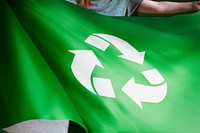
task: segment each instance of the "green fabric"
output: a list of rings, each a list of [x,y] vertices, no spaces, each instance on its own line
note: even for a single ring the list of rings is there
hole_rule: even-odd
[[[1,128],[9,126],[16,123],[31,119],[72,119],[76,119],[80,124],[81,122],[80,118],[76,112],[73,105],[69,99],[68,95],[66,93],[64,88],[55,75],[53,71],[38,50],[34,43],[23,28],[11,10],[7,3],[3,2],[2,6],[3,12],[1,16],[1,29],[0,62],[0,95],[1,99],[0,106],[0,124]]]
[[[60,0],[55,1],[53,0],[9,0],[9,7],[5,2],[2,8],[6,14],[1,14],[1,40],[0,90],[1,101],[0,126],[4,127],[14,123],[29,119],[70,119],[77,122],[86,128],[88,132],[113,133],[117,132],[152,133],[198,133],[200,130],[200,84],[199,80],[200,74],[200,45],[200,24],[200,13],[163,18],[157,17],[111,17],[103,16]],[[115,93],[116,98],[109,98],[95,95],[83,87],[77,80],[72,72],[71,67],[74,55],[67,50],[92,50],[96,55],[105,68],[95,67],[92,77],[96,76],[111,79]],[[121,90],[123,86],[130,78],[134,76],[135,80],[143,84],[149,84],[140,73],[141,71],[156,68],[164,78],[168,85],[166,98],[161,102],[157,103],[150,103],[146,102],[142,103],[143,110],[124,93]],[[120,58],[119,57],[120,53],[115,47],[111,46],[104,52],[84,42],[87,37],[94,33],[101,33],[115,36],[127,41],[137,50],[146,52],[143,66]]]

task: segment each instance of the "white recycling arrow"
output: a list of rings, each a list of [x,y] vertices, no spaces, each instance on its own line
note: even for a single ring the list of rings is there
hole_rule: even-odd
[[[136,104],[142,108],[142,106],[141,102],[145,102],[156,103],[161,102],[165,97],[167,93],[167,83],[161,84],[163,85],[155,86],[149,86],[138,84],[136,84],[134,78],[132,78],[123,86],[122,91],[126,93]]]
[[[93,93],[96,94],[94,90],[90,81],[91,81],[91,76],[93,71],[96,65],[102,68],[104,67],[102,65],[96,56],[92,51],[88,50],[70,50],[68,51],[75,54],[75,56],[71,66],[72,71],[74,75],[81,84],[87,89]]]
[[[98,94],[98,95],[112,98],[116,98],[112,85],[111,81],[110,79],[95,77],[94,76],[93,80],[95,88]]]
[[[103,34],[95,34],[91,35],[84,41],[91,45],[100,49],[104,51],[108,48],[111,43],[113,45],[123,54],[118,57],[120,57],[127,60],[140,64],[143,64],[145,53],[146,52],[140,52],[138,51],[127,42],[117,37],[111,35]]]
[[[164,82],[164,79],[157,70],[158,69],[152,69],[142,72],[142,73],[152,86],[149,86],[135,83],[135,82],[134,78],[132,78],[122,87],[122,91],[128,95],[136,104],[142,108],[142,106],[141,102],[157,103],[162,101],[165,97],[167,93],[167,84],[168,83]],[[158,84],[157,85],[157,86],[154,85]]]

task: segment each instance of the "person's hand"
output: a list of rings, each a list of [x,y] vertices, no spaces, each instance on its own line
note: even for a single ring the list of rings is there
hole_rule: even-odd
[[[200,10],[200,1],[194,1],[193,4],[193,8],[198,11]]]

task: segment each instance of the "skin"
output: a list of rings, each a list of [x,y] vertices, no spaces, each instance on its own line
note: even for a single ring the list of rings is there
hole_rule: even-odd
[[[90,8],[91,2],[91,0],[79,0],[78,3],[78,5],[83,7],[87,9],[92,9]]]
[[[157,2],[149,0],[143,0],[138,10],[139,13],[143,13],[158,14],[169,14],[182,13],[190,11],[199,11],[200,9],[200,1],[192,2],[166,2],[168,1],[161,2]]]
[[[150,0],[143,0],[139,8],[138,7],[138,11],[139,13],[154,14],[171,14],[182,13],[190,11],[199,11],[200,9],[200,1],[190,2],[170,2],[166,1],[158,2]],[[88,9],[90,9],[91,1],[92,0],[79,0],[78,5]]]

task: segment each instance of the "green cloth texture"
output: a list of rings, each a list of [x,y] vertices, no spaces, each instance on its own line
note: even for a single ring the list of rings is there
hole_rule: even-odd
[[[32,119],[72,120],[83,126],[88,132],[103,133],[179,133],[198,133],[200,129],[200,66],[200,13],[196,13],[169,17],[111,17],[100,15],[62,0],[9,0],[7,1],[1,1],[0,59],[0,127],[3,128],[19,122]],[[116,98],[107,97],[96,95],[87,90],[76,78],[73,73],[71,67],[75,55],[68,50],[90,50],[94,52],[104,67],[104,68],[96,66],[91,77],[99,77],[111,79]],[[135,82],[142,84],[149,85],[149,82],[140,74],[143,71],[155,68],[158,70],[165,80],[167,84],[167,93],[165,98],[159,103],[142,102],[142,108],[138,106],[135,102],[122,91],[122,87],[130,78],[134,77]],[[106,51],[102,51],[90,45],[85,42],[86,38],[95,33],[108,34],[120,38],[126,41],[139,51],[145,51],[145,56],[143,65],[122,59],[118,57],[122,53],[111,44]]]

